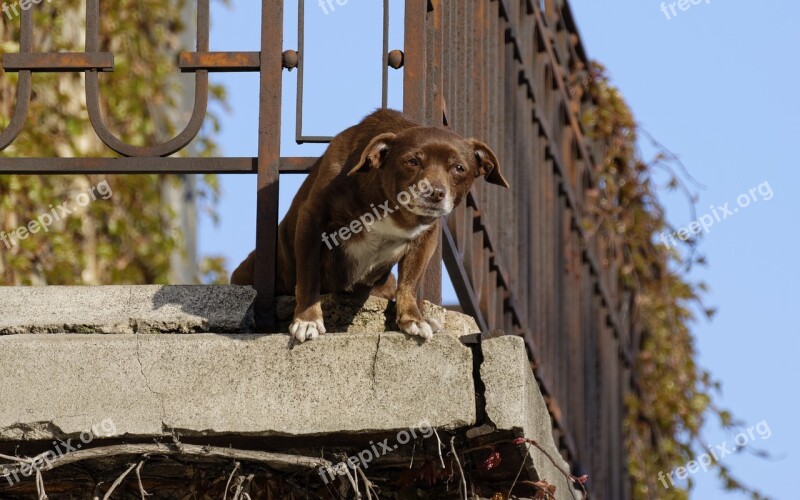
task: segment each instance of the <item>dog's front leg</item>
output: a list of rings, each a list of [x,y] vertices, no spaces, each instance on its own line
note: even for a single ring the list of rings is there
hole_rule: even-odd
[[[295,290],[296,298],[296,307],[293,321],[289,329],[291,336],[299,342],[316,338],[326,331],[324,325],[320,299],[321,277],[321,241],[322,229],[319,218],[308,209],[304,208],[300,212],[297,222],[294,244],[297,282]]]
[[[422,314],[418,305],[416,296],[421,279],[435,250],[437,242],[437,236],[440,229],[438,221],[428,231],[412,244],[405,256],[399,262],[399,280],[396,295],[397,324],[405,332],[411,335],[419,336],[426,340],[430,340],[434,333],[442,330],[442,325],[432,318],[425,318]]]

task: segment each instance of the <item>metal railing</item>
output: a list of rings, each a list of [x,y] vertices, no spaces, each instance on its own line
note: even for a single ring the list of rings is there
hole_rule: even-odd
[[[494,147],[511,187],[511,194],[476,182],[465,204],[452,214],[443,233],[442,255],[463,310],[475,317],[485,336],[497,331],[525,337],[533,368],[547,400],[557,441],[576,474],[589,473],[592,493],[599,498],[630,498],[624,431],[624,395],[631,387],[632,323],[628,313],[633,297],[619,282],[620,243],[604,233],[588,234],[583,228],[584,193],[594,185],[594,165],[602,162],[603,147],[587,139],[579,119],[580,111],[592,105],[587,94],[575,91],[573,78],[589,66],[567,1],[500,0],[467,2],[440,0],[407,0],[406,5],[406,54],[405,109],[418,121],[450,127],[463,135],[479,137]],[[440,285],[435,269],[430,269],[427,295],[435,297]]]
[[[618,281],[619,243],[602,234],[588,235],[582,228],[584,192],[593,186],[593,165],[601,160],[602,147],[587,140],[578,117],[580,110],[592,104],[570,87],[570,76],[587,62],[568,4],[562,0],[405,0],[404,52],[388,52],[388,0],[384,0],[383,101],[386,105],[387,67],[404,65],[404,110],[419,123],[448,126],[463,135],[479,137],[495,149],[512,188],[510,193],[476,183],[465,204],[450,217],[423,286],[423,297],[441,304],[441,260],[445,263],[464,311],[475,317],[485,337],[498,330],[525,338],[536,375],[548,401],[558,445],[577,474],[589,473],[592,492],[599,498],[630,498],[623,431],[624,395],[631,385],[632,323],[627,314],[632,298]],[[20,53],[3,55],[3,69],[19,73],[16,105],[8,127],[0,133],[0,151],[10,145],[24,127],[31,94],[32,72],[83,72],[86,76],[86,100],[92,125],[98,136],[119,158],[0,158],[0,174],[155,173],[257,173],[256,275],[258,326],[267,332],[273,325],[279,181],[279,173],[306,173],[315,159],[280,156],[282,69],[298,67],[297,142],[328,142],[330,137],[304,137],[302,126],[304,2],[300,2],[298,51],[282,51],[284,0],[262,0],[261,46],[258,52],[209,52],[209,0],[198,0],[196,51],[179,53],[180,71],[195,73],[195,98],[192,116],[184,130],[165,143],[143,147],[124,144],[107,129],[98,105],[100,73],[113,70],[113,56],[99,47],[99,0],[87,0],[85,53],[36,53],[32,46],[34,28],[31,9],[21,11]],[[257,72],[260,76],[258,157],[190,158],[167,157],[185,148],[197,134],[205,118],[208,99],[208,72]]]

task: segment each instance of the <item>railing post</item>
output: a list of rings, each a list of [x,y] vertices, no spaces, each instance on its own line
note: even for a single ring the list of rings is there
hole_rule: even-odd
[[[441,66],[437,63],[441,56],[441,43],[435,43],[437,38],[441,39],[441,27],[434,22],[434,18],[439,15],[437,8],[440,0],[406,0],[405,20],[404,111],[410,118],[419,123],[438,126],[442,125],[443,109],[441,95]],[[439,234],[439,243],[426,272],[420,292],[420,297],[436,304],[442,303],[442,238]],[[429,4],[432,8],[433,17],[428,16]]]
[[[256,324],[259,332],[265,332],[275,330],[275,293],[276,279],[278,210],[281,122],[283,19],[283,0],[262,0],[259,121],[258,140],[257,212],[255,284],[258,294],[256,302]]]

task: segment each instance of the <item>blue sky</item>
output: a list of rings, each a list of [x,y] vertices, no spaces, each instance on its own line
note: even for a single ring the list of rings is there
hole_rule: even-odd
[[[642,127],[679,155],[705,189],[699,189],[698,215],[729,203],[735,214],[713,225],[699,247],[711,265],[695,271],[692,278],[709,283],[708,304],[720,309],[713,322],[700,321],[695,325],[700,362],[724,385],[720,401],[749,426],[765,421],[773,434],[766,440],[758,439],[752,447],[771,453],[769,462],[743,452],[723,459],[737,475],[775,499],[797,498],[793,477],[799,467],[800,438],[793,420],[798,408],[794,383],[800,379],[800,322],[792,315],[800,281],[800,226],[792,212],[800,181],[796,150],[800,125],[799,71],[795,49],[800,48],[800,2],[703,1],[667,19],[657,0],[572,0],[571,4],[589,55],[604,64],[628,101]],[[307,2],[307,65],[318,73],[307,72],[305,130],[308,135],[334,134],[380,105],[380,3],[351,0],[327,15],[312,1]],[[233,267],[255,246],[255,176],[223,176],[219,226],[201,221],[200,249],[203,254],[225,255]],[[213,76],[230,89],[232,113],[224,116],[220,143],[226,156],[256,156],[258,84],[256,75],[229,74]],[[259,14],[251,2],[235,1],[232,9],[213,5],[211,50],[259,50]],[[293,143],[296,72],[284,72],[283,156],[318,156],[324,148],[317,145],[298,146]],[[733,499],[741,496],[722,493],[713,474],[700,472],[692,476],[698,485],[692,499]],[[664,194],[670,218],[676,226],[688,226],[693,219],[682,197]],[[393,0],[391,48],[402,48],[402,2]],[[294,2],[287,2],[285,48],[297,48]],[[771,195],[740,209],[736,198],[767,182]],[[283,214],[302,177],[282,176],[281,183]],[[402,71],[392,72],[390,105],[400,108]],[[734,437],[709,425],[708,445],[732,443]],[[445,300],[456,300],[451,288],[445,287]]]

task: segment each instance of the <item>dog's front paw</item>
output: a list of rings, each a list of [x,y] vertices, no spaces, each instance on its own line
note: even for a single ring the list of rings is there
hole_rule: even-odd
[[[413,336],[418,336],[427,341],[432,339],[434,333],[442,331],[442,327],[439,322],[431,318],[429,318],[422,320],[402,320],[398,322],[398,326],[406,333]]]
[[[307,340],[311,340],[316,339],[319,335],[327,333],[322,320],[307,321],[296,319],[290,324],[289,331],[292,337],[299,343],[301,343]]]

